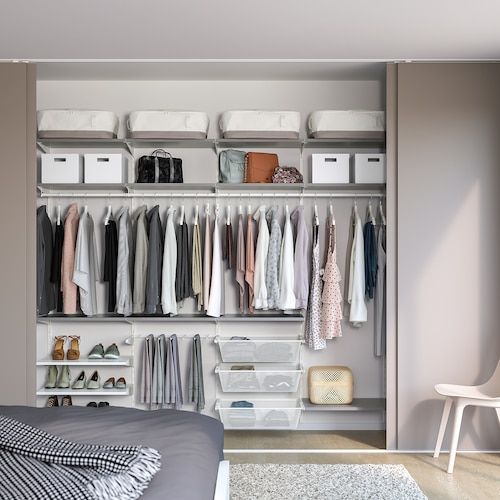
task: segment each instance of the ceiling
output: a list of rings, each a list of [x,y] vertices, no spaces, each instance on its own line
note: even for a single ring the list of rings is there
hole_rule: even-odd
[[[463,0],[354,0],[342,2],[331,0],[87,0],[80,2],[74,0],[2,0],[0,20],[0,59],[126,59],[302,59],[365,60],[500,59],[500,2],[493,0],[474,2]]]

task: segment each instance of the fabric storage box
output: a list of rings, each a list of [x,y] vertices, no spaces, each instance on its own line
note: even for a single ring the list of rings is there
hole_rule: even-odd
[[[310,401],[314,404],[351,404],[353,396],[353,378],[351,370],[345,366],[314,366],[309,368],[308,373],[308,388]]]
[[[354,154],[354,183],[375,184],[386,183],[386,154]]]
[[[116,184],[120,184],[126,181],[125,177],[124,158],[122,154],[116,153],[112,154],[84,154],[84,183]]]
[[[45,153],[41,155],[41,182],[45,184],[77,184],[83,182],[83,175],[82,160],[79,154],[47,154]]]
[[[203,112],[188,111],[149,110],[151,111],[135,111],[130,114],[127,123],[130,138],[195,139],[206,139],[209,125],[209,119],[207,114]]]
[[[336,139],[378,139],[383,140],[385,137],[385,113],[381,111],[360,111],[352,110],[346,111],[325,110],[312,112],[309,117],[308,124],[309,136],[313,138]]]
[[[119,124],[118,118],[115,113],[109,111],[83,110],[64,109],[60,110],[46,110],[38,111],[37,115],[38,121],[38,138],[95,138],[99,139],[116,138]]]
[[[303,407],[302,401],[298,399],[260,400],[251,399],[247,401],[254,406],[251,408],[235,408],[230,405],[234,402],[230,400],[217,400],[215,406],[216,411],[218,411],[220,419],[226,429],[297,429]]]
[[[317,183],[348,184],[350,180],[350,154],[312,154],[312,183]]]
[[[223,363],[224,362],[236,363],[241,362],[266,362],[287,363],[298,362],[302,340],[292,339],[250,339],[246,340],[238,339],[233,339],[216,337],[214,341],[218,345]]]
[[[300,127],[300,113],[292,111],[236,111],[227,111],[222,114],[219,124],[222,134],[224,138],[233,138],[256,139],[262,138],[283,139],[298,139]]]
[[[297,392],[301,376],[303,370],[301,366],[296,364],[288,364],[278,365],[267,363],[261,363],[253,365],[249,364],[232,364],[222,363],[216,366],[215,372],[218,374],[223,392]]]

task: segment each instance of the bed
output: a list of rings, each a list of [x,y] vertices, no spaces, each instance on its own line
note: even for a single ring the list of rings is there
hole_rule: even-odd
[[[224,500],[229,498],[228,479],[228,463],[223,461],[223,426],[218,420],[192,412],[172,410],[142,411],[137,409],[116,407],[91,408],[78,406],[50,408],[35,408],[20,406],[0,406],[0,414],[10,417],[73,441],[90,443],[123,444],[142,445],[157,449],[162,455],[162,469],[156,475],[142,498],[149,500],[169,499],[176,500]]]

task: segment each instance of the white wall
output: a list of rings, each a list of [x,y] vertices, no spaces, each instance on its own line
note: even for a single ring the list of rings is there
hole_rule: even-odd
[[[248,108],[293,109],[302,112],[303,135],[305,135],[305,121],[310,111],[324,108],[355,109],[384,109],[384,90],[381,82],[278,82],[266,81],[250,82],[240,81],[234,82],[116,81],[87,82],[71,81],[43,81],[38,83],[38,109],[75,107],[113,110],[122,116],[133,109],[194,109],[208,111],[211,121],[209,136],[217,136],[218,113],[227,109]],[[324,364],[345,364],[353,369],[356,383],[355,397],[383,397],[383,362],[373,356],[373,311],[370,303],[370,322],[360,330],[344,325],[344,338],[330,342],[326,351],[312,352],[305,348],[303,360],[305,367]],[[213,151],[193,149],[171,151],[183,158],[186,182],[215,182],[217,174],[217,161]],[[383,425],[379,415],[338,415],[321,412],[314,415],[304,415],[302,421],[305,426],[353,428],[377,428]],[[301,335],[301,326],[296,324],[257,324],[257,329],[252,323],[244,325],[230,324],[220,325],[220,334],[224,336],[239,334],[257,336]],[[95,324],[79,327],[85,351],[98,341],[107,344],[130,335],[130,327]],[[205,324],[181,325],[180,324],[140,324],[135,327],[135,335],[141,338],[150,333],[214,335],[214,326]],[[338,261],[343,276],[348,232],[348,219],[352,201],[347,199],[335,199],[334,203],[338,230]],[[211,413],[218,390],[212,370],[217,358],[216,348],[208,341],[204,341],[204,355],[207,398],[207,412]],[[61,333],[76,333],[77,327],[73,325],[54,325],[47,339],[47,326],[39,326],[40,349],[42,353],[48,352],[52,336]],[[93,199],[85,202],[98,225],[105,213],[106,199]],[[227,313],[235,312],[237,296],[233,278],[228,274],[226,278]],[[277,151],[284,164],[299,166],[298,150],[282,149]],[[187,367],[189,341],[180,340],[181,355]],[[100,310],[104,312],[104,284],[98,287]],[[194,302],[189,298],[181,312],[194,312]],[[327,203],[324,199],[317,202],[324,222]],[[170,199],[158,200],[163,218]],[[283,205],[283,201],[265,197],[261,203]],[[312,217],[312,200],[305,200],[307,218]],[[135,346],[135,354],[138,361],[142,343],[139,339]],[[98,248],[102,248],[102,226],[97,234]],[[144,203],[140,200],[128,201],[132,209]],[[187,214],[192,214],[192,202],[185,200]],[[122,205],[122,200],[115,199],[110,203],[116,208]],[[308,171],[310,150],[305,157],[304,166]],[[49,213],[54,213],[55,202],[49,201]],[[359,200],[360,211],[364,214],[365,201]],[[236,214],[237,199],[233,204],[233,214]],[[252,204],[255,208],[261,201],[253,200]],[[131,404],[134,400],[130,398],[122,403]],[[43,377],[43,370],[39,370],[39,377]],[[145,155],[147,149],[137,152]],[[155,203],[149,199],[148,207]]]

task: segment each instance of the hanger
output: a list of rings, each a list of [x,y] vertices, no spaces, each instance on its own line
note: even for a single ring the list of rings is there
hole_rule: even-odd
[[[335,220],[333,208],[333,205],[334,204],[330,203],[328,209],[329,213],[329,217],[331,225],[335,225],[336,221]]]
[[[61,205],[57,205],[57,220],[56,224],[59,225],[61,224]]]
[[[247,207],[247,213],[248,215],[252,215],[252,209],[251,204],[248,204]]]
[[[205,205],[205,214],[207,218],[210,214],[210,205],[211,204],[207,203]]]
[[[383,208],[382,200],[380,198],[379,203],[379,212],[382,223],[382,225],[386,226],[386,218],[384,213]]]
[[[289,207],[287,203],[285,206],[285,213],[287,217],[289,214]]]
[[[243,206],[240,204],[238,208],[238,215],[243,215]]]
[[[84,205],[84,210],[83,215],[87,215],[88,213],[88,206],[86,205]]]
[[[218,203],[216,203],[215,206],[215,218],[218,219],[219,217],[220,212],[220,208]]]
[[[314,204],[314,224],[315,226],[319,226],[319,221],[318,208],[317,204]]]
[[[231,223],[231,206],[229,205],[227,205],[226,212],[226,224],[228,227]]]
[[[199,206],[197,205],[196,204],[195,208],[194,225],[197,226],[199,222]]]
[[[112,215],[112,209],[111,205],[108,205],[107,207],[107,211],[104,222],[104,225],[108,225],[111,217]]]
[[[181,205],[180,209],[180,213],[179,224],[182,225],[184,224],[185,213],[185,209],[184,205]]]
[[[370,221],[375,227],[376,224],[376,220],[374,215],[372,205],[371,200],[370,198],[368,205],[367,210]]]

